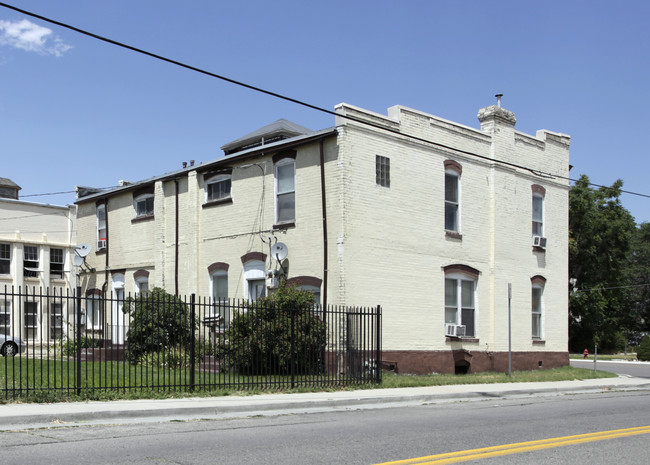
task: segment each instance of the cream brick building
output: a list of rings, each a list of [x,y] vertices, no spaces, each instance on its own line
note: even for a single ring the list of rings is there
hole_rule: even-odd
[[[383,307],[383,362],[402,372],[457,372],[508,369],[508,308],[511,304],[512,369],[567,365],[569,136],[544,130],[533,136],[515,131],[515,115],[497,105],[480,109],[478,130],[401,106],[390,107],[386,116],[341,103],[337,108],[336,127],[312,132],[283,119],[222,147],[226,155],[214,161],[185,165],[183,169],[107,191],[78,190],[78,240],[99,246],[86,260],[97,272],[82,274],[82,285],[89,295],[132,293],[144,287],[160,286],[171,292],[225,298],[256,298],[268,291],[266,278],[284,270],[287,279],[315,292],[321,304]],[[280,263],[271,257],[270,247],[277,242],[285,245],[289,255]],[[120,343],[124,335],[104,335]],[[111,319],[110,311],[95,318]]]
[[[75,206],[57,206],[20,200],[18,194],[20,187],[6,178],[0,178],[0,334],[16,337],[31,343],[47,342],[60,337],[67,328],[65,318],[68,312],[65,300],[54,298],[75,286],[76,278],[73,263],[73,256],[76,243]],[[42,297],[48,291],[53,298]]]

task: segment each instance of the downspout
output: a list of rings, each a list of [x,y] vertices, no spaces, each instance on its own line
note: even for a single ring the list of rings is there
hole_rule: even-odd
[[[322,306],[325,310],[327,307],[328,274],[328,241],[327,224],[326,201],[325,176],[324,163],[324,149],[323,138],[321,138],[319,142],[320,154],[320,166],[321,188],[323,235],[323,281],[322,302]]]
[[[178,296],[178,291],[179,261],[179,194],[178,179],[174,177],[175,191],[175,250],[174,271],[174,275],[175,295]]]
[[[110,246],[109,223],[108,200],[109,199],[105,199],[104,204],[105,211],[106,231],[106,242],[105,265],[105,279],[103,287],[102,285],[102,290],[104,293],[104,298],[106,295],[109,279],[109,262]]]

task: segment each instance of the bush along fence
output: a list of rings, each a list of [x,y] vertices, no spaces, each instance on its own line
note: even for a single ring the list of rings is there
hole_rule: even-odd
[[[331,387],[381,382],[381,307],[324,307],[314,305],[311,293],[282,285],[273,295],[254,302],[198,298],[193,294],[185,298],[171,295],[158,288],[132,296],[81,295],[80,288],[69,290],[4,289],[0,294],[0,391],[5,400],[57,392],[67,396],[97,391],[203,391],[253,389],[282,389],[312,386]]]

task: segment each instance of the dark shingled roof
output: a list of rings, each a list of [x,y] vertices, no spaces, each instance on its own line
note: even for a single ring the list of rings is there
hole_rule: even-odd
[[[0,177],[0,187],[5,187],[14,188],[19,190],[22,188],[9,179]]]
[[[285,119],[280,119],[274,122],[248,134],[222,146],[221,148],[226,155],[256,146],[262,145],[267,141],[275,141],[296,136],[309,134],[315,132],[309,129],[292,122]]]

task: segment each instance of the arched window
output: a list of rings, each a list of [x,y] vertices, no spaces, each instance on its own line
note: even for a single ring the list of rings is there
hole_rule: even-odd
[[[462,167],[459,163],[452,160],[447,160],[444,162],[445,172],[445,230],[454,233],[460,233],[461,194],[460,185],[460,179],[462,171]]]
[[[477,337],[476,321],[477,307],[477,288],[479,271],[465,265],[451,265],[444,268],[445,274],[445,325],[454,325],[463,327],[464,331],[464,336],[471,337]]]
[[[144,293],[149,291],[149,272],[145,270],[139,270],[134,273],[134,277],[135,291],[137,293]]]
[[[232,169],[227,169],[225,170],[221,170],[214,172],[206,173],[204,177],[205,202],[224,202],[231,199],[232,181]]]
[[[265,268],[266,255],[259,252],[250,252],[242,257],[243,269],[243,287],[244,297],[250,301],[255,301],[266,296],[266,266]]]
[[[531,304],[532,326],[532,338],[539,340],[543,339],[543,325],[544,321],[543,302],[544,286],[545,288],[546,279],[538,275],[531,278]]]
[[[314,302],[317,306],[321,304],[321,289],[322,279],[310,276],[296,276],[298,277],[293,277],[286,280],[286,283],[290,285],[295,285],[298,289],[305,290],[312,293],[314,296]]]

